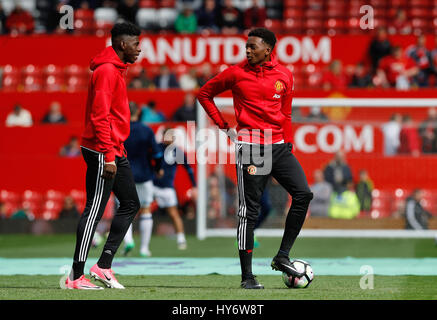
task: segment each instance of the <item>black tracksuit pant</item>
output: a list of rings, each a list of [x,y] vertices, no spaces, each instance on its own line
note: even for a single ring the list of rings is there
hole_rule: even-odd
[[[305,219],[308,207],[313,195],[309,188],[305,174],[301,166],[296,158],[291,152],[291,144],[286,143],[269,145],[252,145],[244,144],[236,144],[236,161],[239,197],[238,226],[237,232],[238,246],[239,250],[252,250],[254,243],[254,231],[261,205],[260,204],[262,195],[270,175],[274,177],[285,189],[292,197],[292,204],[288,214],[281,246],[282,251],[289,252],[295,240],[301,229]]]
[[[97,226],[104,212],[111,193],[112,191],[120,202],[120,206],[113,218],[108,238],[104,246],[103,251],[113,257],[120,245],[132,221],[139,210],[140,205],[131,168],[129,163],[126,157],[116,157],[117,172],[114,179],[110,180],[106,180],[102,178],[103,169],[105,163],[104,158],[104,154],[82,147],[82,155],[87,165],[86,178],[86,189],[87,197],[86,206],[78,224],[77,231],[76,248],[75,248],[73,268],[81,268],[83,273],[83,267],[87,258],[93,236]]]

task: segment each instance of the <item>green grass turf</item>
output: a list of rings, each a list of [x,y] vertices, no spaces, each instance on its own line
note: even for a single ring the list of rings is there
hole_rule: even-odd
[[[59,284],[60,276],[0,276],[0,300],[21,299],[41,300],[50,299],[62,300],[66,299],[103,300],[200,300],[297,300],[301,299],[322,300],[328,299],[333,300],[390,300],[395,299],[410,300],[437,300],[437,277],[397,276],[375,276],[373,289],[362,290],[359,285],[360,277],[351,276],[335,277],[324,276],[316,277],[309,287],[305,289],[287,289],[283,283],[280,276],[259,276],[258,280],[267,288],[263,290],[244,290],[239,288],[240,276],[209,275],[205,276],[175,276],[119,276],[119,281],[126,285],[126,290],[107,289],[96,292],[60,289]]]
[[[101,299],[194,300],[234,300],[258,300],[335,299],[371,300],[390,299],[437,299],[437,276],[374,276],[374,289],[362,290],[359,285],[360,277],[350,276],[318,276],[308,289],[291,290],[285,287],[278,272],[277,276],[262,275],[257,278],[267,288],[263,290],[243,290],[239,288],[240,276],[211,275],[203,276],[118,276],[120,280],[128,289],[119,291],[106,289],[102,292],[83,292],[59,289],[60,276],[0,276],[0,299]],[[384,239],[298,238],[291,253],[293,257],[376,257],[437,257],[437,247],[432,239]],[[75,236],[70,234],[37,236],[29,235],[0,235],[0,258],[72,257],[74,249]],[[188,251],[177,251],[175,240],[165,237],[152,237],[151,248],[154,257],[237,257],[234,238],[211,238],[201,241],[193,237],[188,237]],[[275,254],[280,242],[280,238],[260,238],[261,246],[255,250],[255,257],[271,257]],[[102,247],[90,250],[90,257],[99,257]],[[138,245],[131,254],[138,257]]]
[[[410,258],[429,257],[437,257],[437,247],[433,239],[367,239],[353,238],[349,239],[339,238],[298,238],[291,253],[293,257],[315,257],[319,258],[354,257],[371,257],[375,258],[384,257]],[[6,258],[73,257],[75,243],[75,235],[69,234],[44,235],[40,236],[30,235],[0,235],[0,257]],[[235,246],[235,238],[210,238],[201,241],[192,236],[187,236],[188,250],[182,251],[177,249],[175,239],[162,236],[154,236],[151,241],[151,250],[154,257],[235,257],[239,254]],[[277,251],[280,244],[280,238],[259,238],[260,246],[254,250],[254,257],[272,257]],[[101,247],[90,250],[89,257],[98,257],[101,252]],[[135,237],[137,245],[130,256],[139,256],[139,238]]]

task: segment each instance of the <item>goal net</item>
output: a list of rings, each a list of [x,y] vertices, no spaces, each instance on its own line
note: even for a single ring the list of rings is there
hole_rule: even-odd
[[[304,170],[311,188],[316,193],[300,236],[319,237],[434,237],[437,233],[435,219],[437,211],[437,175],[433,169],[437,163],[437,150],[427,144],[429,139],[435,139],[437,149],[437,129],[426,120],[435,112],[436,99],[420,98],[294,98],[292,112],[294,153]],[[223,132],[219,131],[198,103],[196,131],[197,177],[198,182],[197,221],[197,238],[202,239],[209,237],[236,237],[238,197],[235,163],[235,146]],[[257,236],[282,236],[286,216],[292,200],[285,190],[273,179],[269,179],[263,201],[261,215],[266,215],[265,220],[255,232]],[[412,194],[420,188],[419,201],[432,216],[426,220],[429,230],[406,230],[406,226],[417,222],[409,219],[406,205]],[[215,103],[231,127],[236,127],[232,98],[216,98]],[[330,178],[327,167],[342,153],[352,175],[349,180],[344,177],[345,173],[334,168]],[[324,191],[315,186],[321,177],[332,187],[328,199],[323,199]],[[335,180],[345,179],[340,190]],[[322,208],[317,208],[318,203]]]

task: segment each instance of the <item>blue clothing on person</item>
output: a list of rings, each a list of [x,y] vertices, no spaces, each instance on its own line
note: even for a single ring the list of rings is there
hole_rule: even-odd
[[[130,163],[135,181],[137,183],[153,180],[154,174],[152,163],[152,159],[158,159],[164,156],[156,141],[154,133],[151,128],[140,122],[131,122],[130,127],[130,135],[124,144],[127,153],[127,157]]]
[[[167,145],[163,143],[158,144],[160,150],[164,155],[164,162],[163,160],[161,168],[164,172],[164,175],[160,178],[155,177],[153,182],[156,187],[165,188],[174,188],[174,182],[176,173],[177,165],[182,164],[186,169],[190,179],[193,187],[197,186],[196,185],[193,169],[191,167],[188,163],[186,155],[182,150],[176,147],[172,146],[166,151]]]

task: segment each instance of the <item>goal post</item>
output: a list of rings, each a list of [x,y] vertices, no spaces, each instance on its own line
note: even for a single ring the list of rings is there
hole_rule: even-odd
[[[293,107],[303,107],[310,108],[314,106],[328,108],[358,108],[362,107],[371,108],[417,108],[427,108],[437,106],[437,99],[427,98],[310,98],[293,98]],[[196,216],[196,234],[198,239],[204,239],[208,237],[236,237],[236,226],[217,226],[213,227],[209,226],[209,200],[210,196],[209,192],[208,180],[211,175],[211,170],[206,163],[196,162],[197,168],[198,194]],[[381,238],[435,238],[437,234],[437,230],[421,230],[417,231],[398,229],[318,229],[305,228],[305,224],[300,234],[301,237],[358,237]],[[215,127],[198,101],[197,103],[197,122],[196,133],[203,129]],[[283,226],[276,225],[276,227],[268,228],[262,227],[256,230],[256,235],[262,237],[281,237],[283,234]],[[228,115],[233,116],[233,99],[219,97],[214,99],[217,106],[222,112],[226,108]],[[196,142],[196,152],[199,150]],[[306,172],[307,177],[312,173]],[[235,215],[235,224],[237,219]]]

